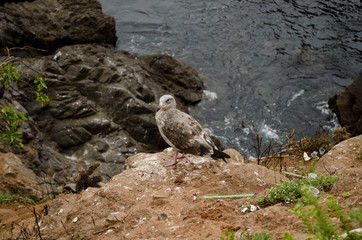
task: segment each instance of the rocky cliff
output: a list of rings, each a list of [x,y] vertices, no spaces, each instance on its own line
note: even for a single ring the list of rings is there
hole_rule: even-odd
[[[125,158],[139,152],[152,152],[161,150],[166,146],[159,134],[154,119],[154,114],[159,97],[166,93],[174,94],[181,109],[187,111],[188,107],[200,101],[202,96],[203,82],[197,71],[178,62],[172,57],[163,55],[138,57],[114,48],[116,40],[114,19],[102,13],[100,3],[94,0],[70,1],[37,0],[32,2],[10,3],[0,7],[1,22],[0,45],[3,54],[0,58],[1,63],[11,55],[11,64],[16,67],[21,75],[18,87],[12,87],[7,91],[1,93],[0,106],[11,106],[20,111],[25,112],[29,120],[21,126],[26,147],[14,151],[26,165],[38,175],[42,173],[55,177],[59,184],[66,183],[77,170],[88,166],[95,161],[101,161],[102,165],[99,170],[106,179],[122,171]],[[50,102],[41,107],[35,101],[35,86],[33,81],[37,76],[46,77]]]
[[[345,91],[335,95],[329,99],[328,103],[333,112],[335,112],[339,120],[340,124],[348,130],[353,136],[358,136],[356,135],[362,134],[362,70],[359,74],[350,85],[346,87]]]
[[[68,45],[91,43],[104,44],[110,44],[115,46],[117,39],[115,32],[115,20],[111,17],[103,14],[101,4],[96,0],[82,0],[78,1],[64,0],[55,1],[49,0],[36,0],[31,2],[25,1],[17,3],[9,3],[0,8],[0,29],[3,29],[0,33],[0,47],[14,48],[13,47],[21,48],[29,54],[37,52],[44,54],[50,53],[63,46]]]

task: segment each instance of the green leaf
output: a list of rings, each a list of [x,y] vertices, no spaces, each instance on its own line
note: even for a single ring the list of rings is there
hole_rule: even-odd
[[[24,113],[19,113],[19,115],[11,108],[10,108],[5,107],[1,109],[0,120],[1,118],[5,125],[1,131],[1,139],[2,139],[4,143],[9,144],[13,149],[17,146],[23,146],[21,136],[22,138],[22,132],[18,131],[17,129],[19,125],[23,122],[27,120]]]

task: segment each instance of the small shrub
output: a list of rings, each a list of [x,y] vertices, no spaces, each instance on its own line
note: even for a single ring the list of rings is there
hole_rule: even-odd
[[[240,238],[235,237],[235,233],[236,232],[225,229],[223,233],[223,236],[220,237],[220,240],[270,240],[271,238],[270,234],[266,232],[258,233],[254,233],[250,234],[245,231],[246,230],[242,231]]]
[[[352,228],[351,223],[355,222],[362,226],[362,211],[359,209],[353,209],[349,212],[345,213],[337,200],[330,196],[327,197],[327,208],[319,204],[319,197],[315,197],[311,191],[304,185],[301,190],[301,197],[295,207],[290,212],[296,215],[303,221],[303,225],[308,229],[309,233],[314,235],[318,239],[322,240],[335,239],[343,239],[342,234],[345,234],[348,239],[361,239],[362,236],[358,233],[350,232]],[[285,239],[292,240],[293,236],[289,232],[285,232],[282,237]],[[332,217],[328,215],[329,211],[339,222],[332,221]]]
[[[37,77],[34,81],[35,84],[39,84],[37,86],[36,96],[37,94],[36,101],[42,106],[45,104],[43,103],[50,101],[49,97],[43,92],[43,89],[47,89],[47,87],[45,83],[46,79],[44,76],[44,78],[40,77]]]
[[[362,159],[362,151],[361,151],[358,156],[359,159]]]
[[[348,132],[347,132],[346,128],[342,127],[344,128],[337,128],[333,130],[333,142],[334,144],[338,144],[338,143],[343,141],[351,137],[351,134]]]
[[[15,148],[17,146],[23,147],[22,138],[22,132],[18,131],[18,127],[20,126],[22,122],[27,120],[23,112],[18,114],[11,108],[5,107],[1,109],[0,118],[0,137],[4,143],[11,146],[11,148]],[[17,85],[20,75],[15,67],[14,67],[6,61],[0,64],[0,82],[3,82],[5,90],[9,88],[10,84]],[[33,81],[37,85],[36,96],[36,100],[42,107],[45,102],[49,101],[49,97],[42,91],[47,88],[46,83],[45,85],[46,78],[38,77]]]
[[[296,201],[301,195],[301,188],[303,185],[316,187],[320,190],[325,191],[330,191],[337,179],[337,177],[332,176],[328,175],[317,176],[316,178],[307,178],[299,179],[294,182],[282,182],[276,185],[269,190],[266,195],[262,196],[257,200],[256,205],[263,206],[273,205],[280,202],[287,202]]]
[[[18,131],[18,127],[20,126],[22,122],[26,121],[27,119],[24,114],[22,112],[18,114],[12,108],[8,108],[4,107],[3,109],[2,107],[0,114],[0,118],[3,119],[2,125],[3,125],[1,129],[0,130],[0,136],[3,141],[5,144],[9,144],[12,148],[14,148],[19,145],[19,146],[23,146],[22,139],[22,132]]]
[[[0,81],[4,83],[4,88],[6,89],[12,84],[16,85],[20,76],[17,71],[15,67],[13,67],[9,64],[4,64],[4,68],[0,68]]]
[[[329,133],[329,132],[322,129],[320,129],[310,138],[305,137],[301,139],[299,143],[299,147],[302,152],[312,153],[312,152],[322,148],[326,149],[327,152],[331,149],[333,140],[333,135]]]

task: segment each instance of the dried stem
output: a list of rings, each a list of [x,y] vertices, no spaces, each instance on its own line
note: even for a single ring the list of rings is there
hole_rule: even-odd
[[[66,228],[65,225],[61,219],[60,221],[61,223],[66,232],[71,240],[73,240],[73,235],[70,234]]]
[[[35,217],[36,226],[37,226],[38,233],[40,240],[42,240],[42,238],[39,225],[38,221],[38,217],[35,209],[33,206],[33,213]]]

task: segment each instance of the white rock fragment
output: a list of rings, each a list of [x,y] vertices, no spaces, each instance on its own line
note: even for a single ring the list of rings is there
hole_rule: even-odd
[[[54,55],[53,60],[53,61],[57,61],[62,55],[61,51],[59,51]]]
[[[241,213],[242,211],[243,213],[249,210],[251,212],[253,212],[259,209],[261,209],[257,206],[253,205],[249,205],[241,209]]]
[[[248,209],[249,208],[245,207],[241,210],[242,213],[243,211],[243,213],[247,211]]]
[[[73,219],[73,223],[76,223],[78,221],[78,217],[76,217]]]
[[[63,209],[60,209],[56,214],[56,215],[60,215],[63,211]]]
[[[358,229],[354,229],[348,232],[352,233],[357,233],[361,234],[362,232],[362,228],[356,228]],[[347,233],[345,233],[339,236],[343,237],[341,238],[346,238],[348,236]]]
[[[255,205],[251,205],[250,207],[250,211],[253,212],[257,210],[257,207]]]

